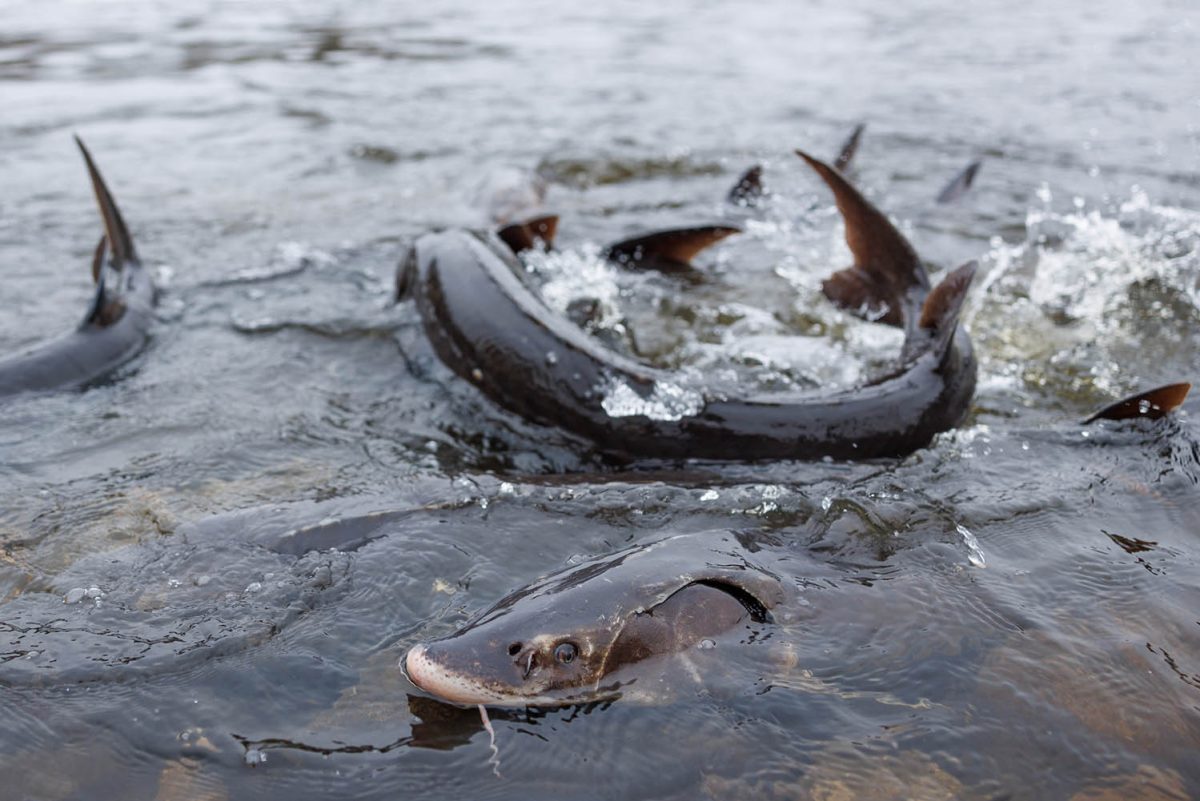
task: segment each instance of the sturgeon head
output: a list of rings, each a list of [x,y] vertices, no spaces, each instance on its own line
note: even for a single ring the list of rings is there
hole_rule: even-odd
[[[595,701],[620,696],[623,687],[637,681],[639,668],[655,658],[677,653],[748,622],[769,622],[772,610],[785,599],[784,583],[756,561],[755,547],[744,533],[720,531],[674,536],[590,560],[554,573],[508,595],[452,636],[413,647],[401,662],[410,679],[421,689],[452,703],[502,706],[557,705]]]

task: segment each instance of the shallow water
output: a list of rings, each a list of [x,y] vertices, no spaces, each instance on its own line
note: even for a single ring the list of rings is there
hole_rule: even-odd
[[[427,4],[408,12],[386,3],[112,3],[9,4],[0,33],[0,280],[0,352],[11,352],[70,328],[89,303],[88,262],[100,227],[70,133],[88,141],[164,292],[150,348],[106,382],[82,392],[12,399],[0,407],[0,751],[5,798],[389,798],[446,791],[470,798],[1183,798],[1200,796],[1200,448],[1193,410],[1157,424],[1081,428],[1076,421],[1119,394],[1200,374],[1193,334],[1200,315],[1200,156],[1195,7],[1187,2],[1061,4],[1039,10],[929,0],[889,10],[870,4],[605,3],[571,11],[555,3]],[[831,200],[789,151],[798,146],[829,156],[857,120],[869,124],[853,175],[899,221],[936,273],[975,257],[983,267],[966,314],[981,361],[979,393],[968,423],[907,459],[870,464],[640,465],[618,472],[572,438],[502,413],[435,361],[410,307],[390,305],[393,270],[407,239],[431,227],[478,224],[496,172],[518,168],[544,177],[564,250],[536,260],[532,274],[552,306],[598,298],[597,336],[660,364],[756,388],[817,387],[857,382],[888,365],[897,337],[828,307],[818,283],[848,258]],[[509,590],[577,559],[675,531],[767,526],[805,563],[841,576],[817,594],[802,625],[777,627],[755,643],[720,642],[701,685],[682,683],[660,702],[493,714],[500,778],[478,715],[424,698],[395,667],[409,645],[444,634]],[[595,259],[602,243],[654,226],[726,220],[747,228],[701,259],[710,278],[699,284],[618,273]],[[730,210],[722,198],[743,168],[759,160],[771,193],[761,209]],[[971,195],[946,208],[930,200],[960,166],[986,159]],[[280,545],[297,528],[318,548]]]

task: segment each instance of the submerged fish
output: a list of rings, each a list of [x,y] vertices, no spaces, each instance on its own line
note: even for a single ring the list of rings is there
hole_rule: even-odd
[[[687,384],[679,376],[616,354],[548,308],[518,276],[523,272],[511,249],[494,235],[452,229],[418,238],[397,273],[397,296],[414,298],[435,351],[448,366],[506,409],[534,421],[563,428],[592,440],[598,451],[620,457],[744,459],[803,458],[867,458],[908,454],[964,418],[974,393],[976,365],[969,337],[957,319],[976,267],[971,263],[956,269],[932,290],[920,259],[901,233],[832,166],[800,153],[834,193],[855,263],[824,282],[825,294],[836,303],[867,318],[903,327],[907,335],[896,370],[870,384],[826,393],[779,393],[729,397]],[[710,226],[686,241],[686,249],[720,234]]]
[[[76,136],[76,141],[84,157],[104,226],[104,233],[95,249],[91,272],[96,286],[94,298],[83,320],[73,332],[0,361],[0,397],[23,393],[79,387],[102,376],[136,354],[147,340],[157,293],[148,273],[139,260],[130,234],[113,198],[84,144]]]
[[[587,561],[548,576],[507,596],[454,635],[411,648],[401,665],[417,687],[454,703],[502,706],[555,705],[595,701],[627,694],[648,675],[648,664],[737,629],[765,624],[795,590],[762,562],[770,557],[758,548],[754,534],[722,530],[674,536]]]

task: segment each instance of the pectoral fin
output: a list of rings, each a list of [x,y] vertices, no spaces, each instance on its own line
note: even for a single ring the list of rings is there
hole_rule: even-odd
[[[603,257],[621,266],[636,269],[651,269],[669,273],[684,273],[692,271],[691,259],[702,250],[731,235],[742,231],[736,227],[720,225],[710,225],[660,231],[638,236],[609,246],[601,253]]]
[[[1085,420],[1084,425],[1100,419],[1121,420],[1143,417],[1154,420],[1164,416],[1181,405],[1188,395],[1192,384],[1184,382],[1162,386],[1148,391],[1127,397],[1100,410]]]

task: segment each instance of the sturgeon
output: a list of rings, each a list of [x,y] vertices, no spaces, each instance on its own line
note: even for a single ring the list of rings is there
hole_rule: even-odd
[[[61,337],[0,361],[0,397],[29,392],[40,392],[79,387],[97,379],[134,356],[147,341],[156,298],[156,288],[137,255],[132,238],[113,198],[82,139],[74,137],[85,161],[105,230],[95,250],[92,263],[92,276],[96,287],[92,302],[84,318],[75,330]]]
[[[416,686],[446,701],[467,705],[514,706],[552,706],[616,698],[631,690],[652,660],[673,655],[734,630],[771,623],[773,612],[783,606],[798,590],[770,568],[771,550],[762,548],[762,534],[730,530],[676,535],[586,561],[552,574],[507,596],[451,636],[410,648],[400,665]]]
[[[598,452],[620,458],[789,459],[861,459],[905,455],[928,444],[935,434],[957,425],[968,412],[975,386],[976,364],[969,336],[957,320],[975,271],[974,262],[957,268],[932,290],[922,262],[903,235],[836,168],[797,150],[832,191],[843,218],[854,264],[824,282],[824,293],[837,304],[870,319],[904,328],[906,337],[897,367],[884,377],[864,385],[822,393],[770,393],[732,397],[689,384],[677,375],[617,354],[547,307],[518,276],[524,271],[510,248],[493,234],[456,229],[422,235],[410,249],[397,272],[397,299],[412,298],[439,359],[503,408],[535,422],[560,427],[590,440]]]

